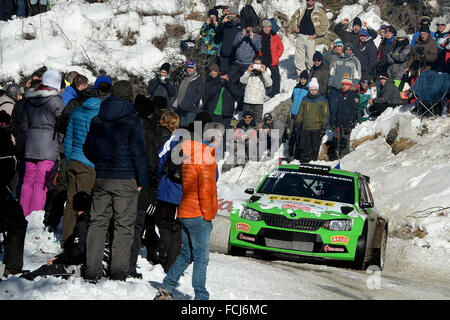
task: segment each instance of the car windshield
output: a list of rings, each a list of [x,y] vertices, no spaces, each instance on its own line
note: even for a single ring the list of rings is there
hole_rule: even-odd
[[[290,196],[303,197],[353,204],[355,199],[354,184],[354,178],[345,176],[332,174],[322,174],[299,172],[286,169],[273,170],[258,189],[258,193],[282,195]]]

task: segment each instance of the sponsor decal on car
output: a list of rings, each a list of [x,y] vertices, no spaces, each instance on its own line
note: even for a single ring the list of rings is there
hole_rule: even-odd
[[[299,202],[303,202],[309,204],[316,204],[322,206],[332,207],[336,204],[333,202],[320,200],[302,197],[290,196],[271,195],[266,199],[270,200],[289,201]]]
[[[301,210],[309,212],[311,211],[311,209],[310,207],[298,204],[294,204],[288,203],[287,204],[283,204],[281,208],[284,209],[288,209]]]
[[[331,237],[331,241],[333,244],[337,243],[348,244],[349,240],[349,238],[345,236],[339,235]]]
[[[249,232],[251,228],[251,226],[245,223],[240,223],[236,224],[236,231],[242,231]]]
[[[323,249],[325,253],[326,252],[345,252],[345,249],[343,248],[334,247],[327,245],[325,245]]]
[[[243,233],[239,233],[238,239],[239,238],[241,240],[254,242],[256,241],[255,237],[251,236],[244,235]]]

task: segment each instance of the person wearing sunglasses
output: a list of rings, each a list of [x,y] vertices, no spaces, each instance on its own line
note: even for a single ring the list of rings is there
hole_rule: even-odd
[[[437,30],[433,37],[436,41],[438,49],[438,57],[436,62],[435,63],[435,69],[440,71],[444,71],[445,72],[446,65],[445,60],[446,51],[445,46],[441,46],[440,44],[444,38],[448,37],[450,34],[450,24],[446,21],[445,17],[438,17],[436,23]],[[449,67],[447,65],[447,71]]]

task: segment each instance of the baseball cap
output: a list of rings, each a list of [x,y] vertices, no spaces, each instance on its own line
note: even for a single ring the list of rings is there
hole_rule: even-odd
[[[194,60],[192,59],[188,60],[185,64],[185,67],[188,68],[192,68],[196,66],[196,64]]]
[[[94,88],[97,89],[99,84],[102,83],[107,83],[111,85],[112,85],[112,82],[110,78],[106,76],[102,75],[103,76],[99,76],[96,80],[94,84]]]

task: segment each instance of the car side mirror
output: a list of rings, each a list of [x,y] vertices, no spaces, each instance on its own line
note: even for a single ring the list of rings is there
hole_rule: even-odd
[[[360,206],[362,209],[373,208],[373,204],[368,202],[362,202],[360,205]]]
[[[254,194],[255,190],[252,188],[247,188],[245,191],[245,193],[252,195]]]

